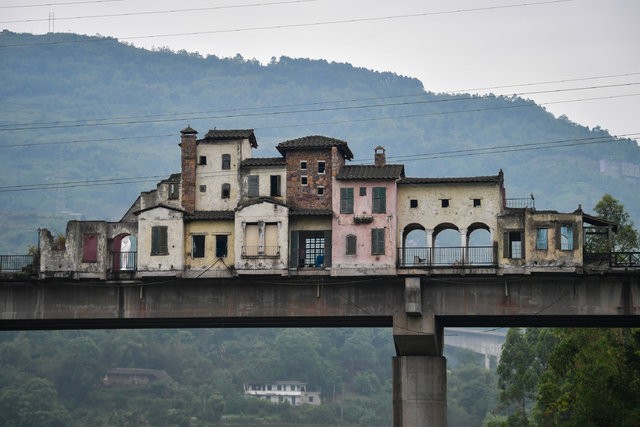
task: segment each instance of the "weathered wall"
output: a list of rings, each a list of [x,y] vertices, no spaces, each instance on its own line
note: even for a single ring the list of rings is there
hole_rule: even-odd
[[[396,260],[396,249],[397,221],[395,210],[397,202],[396,182],[388,180],[336,180],[333,196],[334,216],[332,227],[333,232],[332,275],[348,275],[395,274]],[[340,188],[353,188],[354,196],[354,205],[353,214],[340,214]],[[373,187],[384,187],[386,191],[386,213],[372,213]],[[384,254],[372,254],[372,229],[384,229],[385,237]],[[346,238],[349,234],[356,236],[357,246],[355,255],[346,255]],[[371,218],[371,223],[356,224],[356,219],[364,217]],[[359,191],[361,187],[366,189],[366,195],[361,196]]]
[[[332,149],[311,149],[309,150],[291,150],[286,153],[287,172],[286,181],[286,192],[289,205],[294,208],[307,209],[331,209],[332,179],[333,170],[338,165],[344,164],[344,159],[338,156],[332,156]],[[325,161],[325,173],[321,174],[318,173],[318,161]],[[307,161],[307,169],[303,171],[300,167],[300,161]],[[324,195],[319,196],[317,190],[318,186],[324,186]],[[307,176],[307,185],[301,185],[301,176]]]
[[[193,221],[185,223],[185,236],[184,245],[185,266],[184,277],[227,277],[231,276],[230,268],[234,267],[235,255],[234,220],[228,220],[226,221],[220,220],[214,221]],[[192,238],[195,234],[205,236],[205,256],[202,258],[193,258],[192,253]],[[216,256],[216,235],[223,235],[227,236],[227,256],[219,259]]]
[[[286,193],[287,185],[286,181],[287,173],[284,165],[280,166],[258,167],[257,166],[247,167],[243,167],[240,172],[241,192],[241,200],[248,200],[248,175],[257,175],[259,178],[259,197],[272,197],[281,202],[286,203]],[[273,175],[280,176],[280,196],[271,196],[271,184],[270,177]]]
[[[181,211],[170,209],[163,207],[157,207],[138,214],[138,276],[144,276],[149,274],[156,275],[163,273],[173,275],[180,275],[183,268],[184,254],[184,231],[183,214]],[[168,255],[151,255],[152,243],[152,226],[167,226]]]
[[[289,211],[288,207],[265,201],[240,208],[236,213],[234,230],[235,240],[235,267],[239,274],[285,274],[288,267],[288,217]],[[266,224],[273,224],[277,224],[277,245],[279,249],[278,253],[251,254],[243,256],[243,248],[246,244],[245,237],[246,224],[258,224],[261,233],[258,237],[260,246],[266,246],[264,231]]]

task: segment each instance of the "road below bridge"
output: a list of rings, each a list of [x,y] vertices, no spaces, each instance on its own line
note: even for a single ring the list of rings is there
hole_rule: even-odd
[[[395,427],[446,426],[446,362],[442,356],[444,327],[506,327],[519,326],[542,327],[640,327],[640,271],[593,275],[563,274],[491,276],[355,277],[309,277],[303,278],[254,276],[229,279],[173,279],[121,282],[65,281],[0,281],[0,330],[13,330],[151,328],[298,327],[392,327],[397,356],[394,360],[393,416]]]

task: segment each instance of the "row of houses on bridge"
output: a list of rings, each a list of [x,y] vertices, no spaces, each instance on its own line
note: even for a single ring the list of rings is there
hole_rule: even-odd
[[[384,147],[375,147],[370,164],[348,164],[354,157],[346,141],[323,136],[308,136],[278,143],[279,157],[255,158],[251,154],[258,144],[253,130],[210,130],[200,139],[197,131],[188,126],[180,135],[181,171],[159,182],[154,190],[141,193],[120,221],[69,221],[64,242],[57,241],[47,229],[40,230],[40,278],[63,277],[100,279],[169,276],[197,278],[260,274],[341,276],[451,273],[452,267],[480,273],[524,273],[549,270],[574,272],[583,266],[583,229],[586,224],[612,228],[610,224],[584,214],[580,208],[570,213],[536,210],[532,198],[506,199],[502,170],[495,175],[451,178],[406,177],[403,164],[388,164]]]

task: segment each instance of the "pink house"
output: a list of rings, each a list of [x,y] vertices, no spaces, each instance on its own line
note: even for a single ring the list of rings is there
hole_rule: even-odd
[[[379,146],[375,150],[375,165],[346,165],[341,167],[335,179],[332,204],[334,212],[332,226],[332,275],[376,275],[396,273],[396,246],[397,224],[396,212],[397,198],[397,181],[404,176],[404,165],[386,165],[384,148]]]

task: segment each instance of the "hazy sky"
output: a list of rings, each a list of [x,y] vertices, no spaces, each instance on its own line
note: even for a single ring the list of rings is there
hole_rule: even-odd
[[[394,0],[209,0],[2,0],[0,7],[0,27],[16,32],[45,33],[49,31],[111,36],[140,47],[163,47],[224,57],[238,54],[267,63],[273,57],[288,56],[343,62],[380,71],[389,71],[420,79],[426,90],[438,92],[461,92],[507,94],[517,93],[532,99],[557,115],[565,114],[575,122],[592,127],[598,125],[616,135],[637,139],[640,135],[640,0],[566,0],[550,1],[528,0]]]

